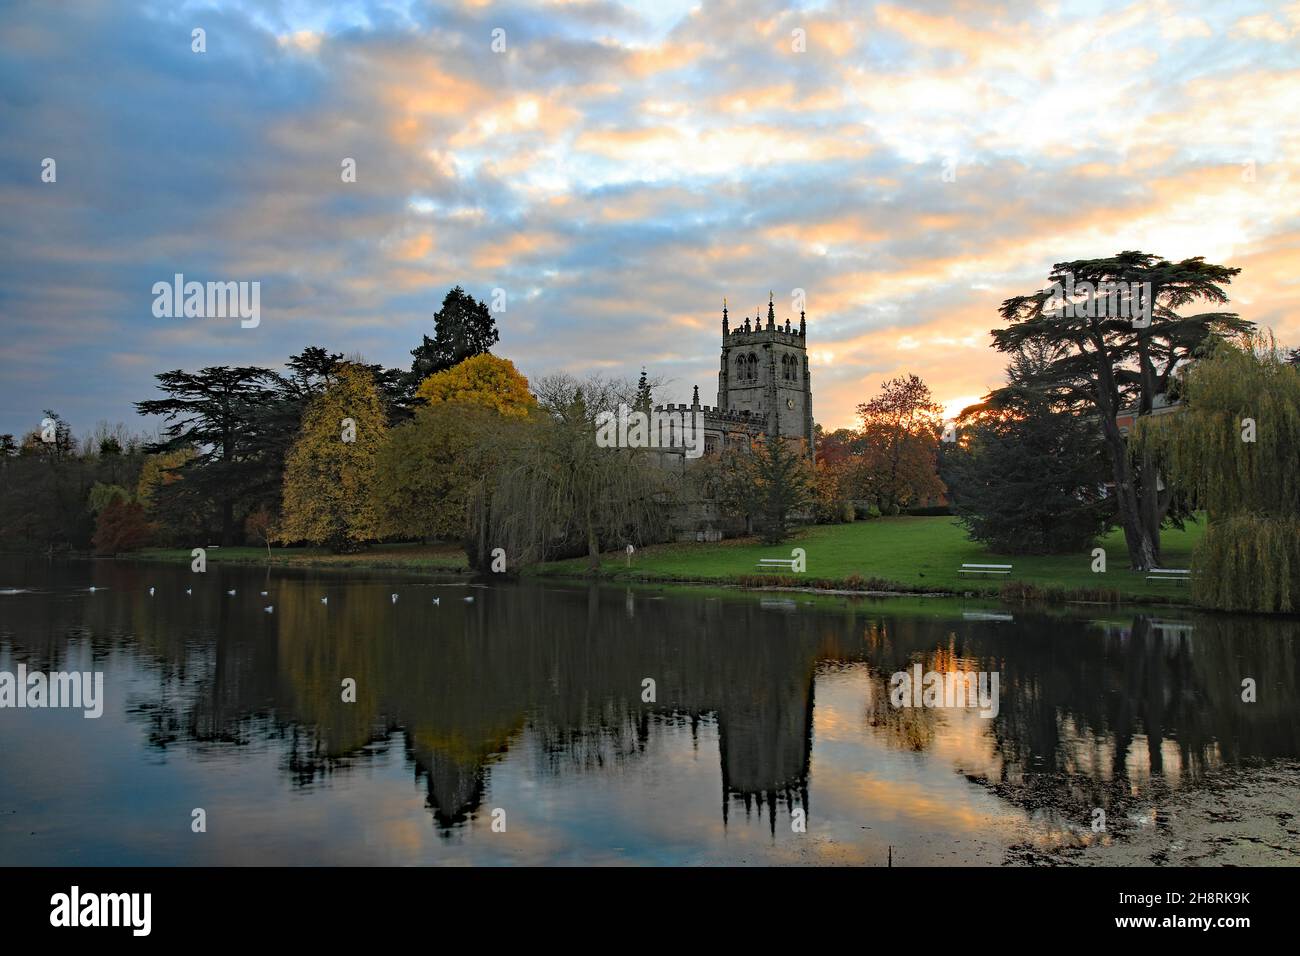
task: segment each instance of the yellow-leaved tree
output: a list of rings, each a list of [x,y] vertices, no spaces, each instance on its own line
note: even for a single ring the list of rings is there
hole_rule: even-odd
[[[417,395],[431,405],[447,402],[457,402],[487,407],[507,417],[526,417],[537,404],[529,390],[528,380],[517,370],[511,361],[485,353],[468,358],[449,369],[434,374],[425,379],[417,389]]]
[[[305,541],[340,551],[355,550],[380,536],[379,523],[371,492],[376,476],[376,462],[387,437],[386,414],[370,370],[358,363],[345,363],[336,373],[335,381],[309,404],[297,439],[286,460],[279,539],[284,542]]]

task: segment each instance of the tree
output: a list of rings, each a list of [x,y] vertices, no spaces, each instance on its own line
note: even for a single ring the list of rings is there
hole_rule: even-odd
[[[803,441],[782,438],[778,429],[776,433],[757,445],[754,455],[754,473],[760,501],[759,528],[764,543],[775,544],[784,541],[790,534],[792,514],[810,506],[812,499],[812,470]]]
[[[741,444],[731,442],[715,457],[707,457],[697,468],[700,485],[712,487],[719,510],[725,516],[743,521],[745,535],[752,535],[763,501],[757,478],[756,444],[752,442]]]
[[[412,351],[413,360],[409,380],[413,388],[433,374],[452,368],[470,357],[488,352],[499,339],[494,319],[485,304],[476,300],[458,285],[446,294],[441,309],[435,314],[435,337],[422,336],[422,344]]]
[[[245,533],[248,539],[263,542],[267,550],[269,561],[271,554],[271,543],[276,534],[275,527],[275,517],[266,505],[261,505],[255,510],[249,513],[245,520]]]
[[[850,522],[854,520],[855,512],[849,495],[851,463],[846,459],[830,461],[819,458],[816,463],[813,485],[814,520],[819,524]]]
[[[1208,355],[1183,371],[1181,392],[1186,408],[1180,412],[1140,420],[1134,437],[1140,454],[1161,454],[1171,478],[1187,490],[1193,505],[1206,510],[1207,530],[1193,556],[1192,595],[1197,602],[1221,610],[1284,613],[1300,610],[1300,418],[1300,372],[1270,339],[1255,335],[1243,337],[1239,345],[1217,341]]]
[[[965,409],[958,420],[960,441],[946,445],[940,468],[955,512],[971,538],[1001,552],[1016,554],[1060,553],[1088,548],[1113,525],[1114,509],[1104,490],[1107,473],[1105,452],[1097,422],[1054,406],[1051,395],[1035,387],[1040,377],[1061,355],[1061,347],[1034,342],[1015,354],[1007,370],[1008,386],[991,394],[985,402]]]
[[[482,406],[509,417],[525,417],[537,404],[530,392],[528,380],[518,372],[511,361],[486,354],[480,354],[464,360],[452,368],[433,374],[420,384],[417,395],[431,405],[446,402],[455,402]]]
[[[197,453],[179,469],[187,482],[186,491],[213,501],[220,515],[221,544],[235,544],[235,504],[248,500],[250,491],[266,484],[266,419],[263,409],[274,401],[276,376],[264,368],[219,366],[203,368],[197,373],[188,373],[178,369],[157,375],[159,387],[169,397],[135,403],[140,414],[165,416],[164,440],[147,446],[147,452],[169,452],[184,448],[194,449]]]
[[[1105,454],[1094,422],[1054,411],[1046,400],[1030,395],[1010,405],[981,408],[960,419],[961,446],[949,459],[945,475],[953,501],[953,510],[971,537],[998,552],[1014,554],[1042,554],[1078,551],[1089,547],[1111,527],[1115,509],[1105,495]]]
[[[470,528],[467,512],[469,502],[495,480],[502,446],[516,433],[509,428],[527,420],[507,418],[488,407],[457,402],[442,402],[417,410],[413,420],[394,428],[379,454],[374,492],[379,512],[381,533],[386,537],[433,539],[461,539]]]
[[[93,539],[94,548],[99,555],[110,555],[137,550],[149,543],[151,528],[141,505],[119,496],[111,498],[100,513]]]
[[[1047,289],[1003,301],[999,312],[1009,326],[992,331],[995,348],[1013,354],[1032,342],[1061,348],[1061,355],[1040,376],[1037,386],[1049,395],[1054,406],[1099,418],[1111,469],[1112,483],[1132,567],[1141,571],[1160,565],[1159,529],[1177,500],[1177,488],[1162,481],[1154,448],[1132,459],[1117,417],[1126,408],[1141,416],[1150,414],[1160,396],[1169,396],[1179,366],[1203,351],[1214,339],[1251,330],[1253,324],[1230,312],[1208,312],[1184,317],[1175,311],[1196,300],[1220,305],[1229,301],[1222,288],[1241,270],[1207,263],[1200,256],[1173,263],[1143,252],[1127,251],[1110,258],[1054,264]],[[1083,288],[1085,283],[1104,294],[1065,307],[1061,289]]]
[[[833,465],[848,461],[863,452],[863,439],[860,433],[850,428],[840,428],[826,433],[818,424],[815,429],[816,439],[815,443],[818,461]]]
[[[99,515],[109,503],[119,499],[126,501],[132,500],[128,491],[120,486],[96,482],[91,488],[88,498],[88,508],[94,514]]]
[[[370,371],[363,366],[346,364],[339,369],[333,383],[309,403],[299,438],[287,458],[281,513],[280,541],[320,543],[335,551],[353,550],[379,537],[378,515],[371,490],[375,482],[377,457],[387,435],[386,414]]]
[[[862,451],[856,473],[856,484],[865,495],[876,498],[882,514],[896,514],[902,507],[944,494],[945,488],[937,473],[937,449],[942,423],[942,407],[934,401],[928,388],[918,376],[911,374],[883,383],[881,394],[857,407],[862,423],[860,435]]]
[[[658,466],[647,449],[602,448],[596,442],[596,415],[611,408],[609,401],[619,391],[598,378],[590,390],[566,376],[543,381],[538,389],[544,400],[530,427],[520,429],[503,456],[493,488],[473,498],[467,511],[474,532],[468,549],[473,565],[487,569],[491,549],[502,548],[514,568],[560,553],[586,553],[591,569],[599,568],[601,548],[660,540],[666,531],[669,499],[668,471]]]

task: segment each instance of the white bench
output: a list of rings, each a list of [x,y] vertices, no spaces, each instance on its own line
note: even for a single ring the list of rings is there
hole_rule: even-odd
[[[795,559],[762,558],[757,562],[757,570],[785,570],[793,572],[796,563]]]
[[[1012,570],[1012,565],[1006,564],[976,564],[964,563],[959,570],[958,574],[1009,574]]]
[[[1161,581],[1178,583],[1179,582],[1186,583],[1190,581],[1190,569],[1167,569],[1151,568],[1146,578],[1147,581]]]

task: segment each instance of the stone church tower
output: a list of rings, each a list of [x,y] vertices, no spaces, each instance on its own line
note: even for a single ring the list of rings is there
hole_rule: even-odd
[[[770,436],[779,432],[783,437],[805,439],[811,456],[813,448],[812,396],[806,342],[806,318],[802,311],[797,329],[793,328],[788,317],[783,325],[777,322],[770,293],[765,326],[756,315],[751,326],[749,317],[734,329],[730,328],[727,308],[724,301],[722,347],[718,380],[717,409],[723,412],[745,415],[762,423],[763,431]]]

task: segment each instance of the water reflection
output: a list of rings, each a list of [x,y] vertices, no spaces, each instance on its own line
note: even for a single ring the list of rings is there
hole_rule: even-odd
[[[1080,807],[1100,806],[1154,784],[1180,786],[1218,763],[1297,755],[1295,622],[1203,616],[1053,614],[845,600],[836,607],[771,596],[667,594],[617,588],[514,585],[476,589],[384,575],[331,576],[218,568],[201,577],[181,568],[99,562],[61,565],[5,559],[0,587],[35,591],[0,595],[0,670],[19,660],[49,671],[94,659],[125,692],[131,745],[163,757],[177,752],[228,768],[265,750],[294,790],[325,801],[341,779],[383,773],[399,755],[418,783],[439,839],[445,842],[485,812],[492,781],[543,808],[560,792],[586,807],[587,823],[559,819],[564,808],[539,810],[539,830],[558,843],[570,827],[604,827],[600,840],[627,838],[630,858],[684,859],[690,852],[655,858],[652,840],[722,846],[737,817],[761,821],[774,842],[792,811],[801,807],[828,841],[823,853],[876,846],[892,820],[927,821],[944,837],[974,838],[994,815],[1029,819],[1018,807],[988,806],[967,778],[988,781],[1005,798],[1049,785]],[[990,721],[966,712],[888,706],[889,675],[919,662],[925,670],[999,671],[1000,713]],[[722,792],[703,808],[682,767],[713,752]],[[651,813],[626,806],[630,774],[642,789],[664,794]],[[80,746],[94,747],[111,728],[66,725]],[[0,715],[0,744],[31,730]],[[1241,703],[1242,677],[1258,681],[1258,704]],[[345,677],[356,681],[356,703],[341,700]],[[606,780],[610,796],[577,791]],[[654,682],[654,702],[643,701],[647,679]],[[536,858],[555,859],[553,844]]]

